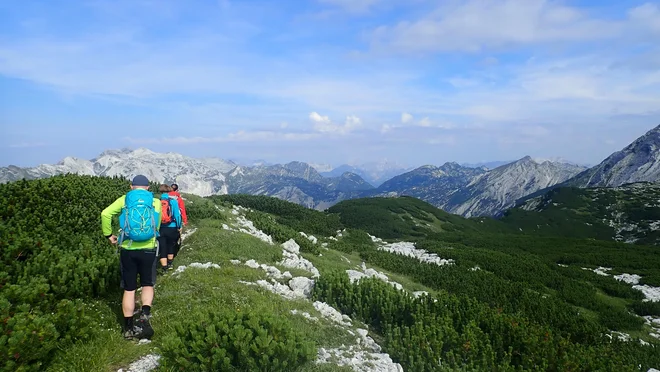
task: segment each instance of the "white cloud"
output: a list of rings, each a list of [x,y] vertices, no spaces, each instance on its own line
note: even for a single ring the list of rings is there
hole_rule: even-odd
[[[362,125],[361,121],[358,117],[353,115],[347,116],[345,123],[342,125],[332,123],[328,116],[322,116],[316,112],[311,112],[309,117],[314,123],[314,129],[321,133],[333,133],[337,134],[344,135],[351,132]]]
[[[591,17],[586,11],[551,0],[469,0],[440,2],[441,4],[421,18],[413,21],[402,21],[392,26],[381,26],[374,30],[372,38],[374,47],[383,47],[402,52],[425,52],[454,51],[477,52],[489,48],[497,48],[520,45],[531,45],[540,43],[589,41],[610,39],[621,35],[625,32],[644,27],[639,31],[660,29],[657,5],[648,3],[631,10],[627,20],[621,21]]]
[[[641,27],[647,28],[654,32],[660,33],[660,8],[658,4],[654,4],[649,2],[636,7],[629,10],[628,14],[631,20]]]
[[[311,120],[318,124],[330,124],[330,120],[328,116],[322,116],[316,112],[312,112],[309,116]]]
[[[440,70],[436,60],[412,59],[410,52],[383,59],[364,51],[351,55],[345,42],[319,47],[316,31],[296,26],[286,30],[268,29],[273,23],[237,26],[238,34],[215,28],[215,23],[198,24],[194,29],[177,28],[177,37],[149,40],[140,28],[127,27],[108,15],[108,23],[69,37],[57,32],[38,34],[39,30],[0,39],[0,75],[37,83],[59,92],[85,94],[85,99],[112,96],[113,109],[133,105],[187,120],[188,126],[201,137],[170,137],[157,140],[177,143],[287,141],[320,138],[321,134],[347,135],[360,127],[390,135],[373,137],[387,139],[414,132],[416,137],[404,137],[411,144],[451,135],[479,133],[486,137],[507,125],[524,123],[552,129],[548,135],[558,136],[556,127],[586,127],[585,132],[601,131],[600,123],[616,115],[647,115],[657,123],[660,100],[660,48],[647,42],[660,23],[659,6],[648,2],[608,20],[596,19],[579,9],[548,1],[480,0],[433,2],[434,12],[414,11],[422,17],[385,26],[375,33],[374,46],[405,52],[472,51],[495,49],[473,56],[454,54]],[[293,45],[279,41],[280,52],[274,55],[243,42],[263,29],[274,37],[303,32]],[[201,126],[217,128],[220,116],[233,118],[225,130],[235,134],[217,137],[205,136]],[[310,112],[314,133],[282,133]],[[517,129],[508,135],[528,141],[536,129]],[[342,123],[317,113],[352,113]],[[249,131],[266,120],[274,123],[272,131]],[[595,48],[586,41],[608,40],[608,48]],[[177,17],[178,11],[169,10],[150,19]],[[337,5],[360,8],[358,1],[333,1]],[[627,132],[630,121],[618,117],[620,132]],[[545,48],[547,43],[561,42],[572,48]],[[515,54],[498,55],[497,51],[510,46]],[[231,94],[247,101],[236,104]],[[342,39],[354,46],[356,39]],[[401,12],[396,19],[401,20],[408,12]],[[617,138],[617,133],[607,133],[608,138]],[[146,13],[134,15],[140,21]],[[230,8],[243,6],[235,1]]]

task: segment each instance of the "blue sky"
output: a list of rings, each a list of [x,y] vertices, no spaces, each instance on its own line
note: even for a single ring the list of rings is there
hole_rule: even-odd
[[[216,0],[75,0],[22,2],[12,0],[0,2],[0,125],[0,166],[54,163],[66,156],[92,158],[108,148],[147,147],[155,151],[172,151],[191,156],[264,159],[279,162],[297,160],[321,163],[366,162],[385,158],[411,165],[507,160],[525,157],[560,157],[582,163],[596,163],[660,123],[660,5],[659,1],[429,0],[310,0],[306,1]]]

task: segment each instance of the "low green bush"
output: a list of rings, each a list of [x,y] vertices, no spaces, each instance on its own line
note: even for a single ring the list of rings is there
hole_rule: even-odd
[[[299,246],[301,251],[309,253],[318,254],[319,250],[318,246],[313,243],[308,239],[290,227],[276,222],[273,217],[263,212],[257,211],[248,211],[246,214],[246,218],[253,222],[256,228],[271,236],[276,243],[283,243],[293,238]]]
[[[299,232],[302,231],[311,234],[323,236],[331,236],[338,230],[343,228],[338,215],[329,214],[305,207],[301,205],[274,197],[262,195],[233,194],[231,195],[212,196],[211,199],[217,202],[227,202],[274,215],[278,223],[285,225]]]
[[[350,228],[345,230],[341,239],[329,241],[328,248],[348,253],[357,252],[363,252],[375,249],[375,244],[364,230],[350,229]]]
[[[90,339],[96,327],[83,306],[86,300],[102,296],[119,287],[119,263],[117,251],[102,235],[100,227],[100,213],[104,208],[130,189],[128,181],[118,177],[113,178],[70,175],[60,175],[45,179],[18,181],[0,185],[0,256],[0,347],[0,371],[43,371],[59,348],[65,348],[73,342]]]
[[[284,319],[265,314],[223,311],[205,314],[201,321],[193,317],[175,326],[175,333],[163,339],[163,367],[189,371],[230,371],[234,370],[247,371],[294,371],[315,356],[316,350],[313,343],[304,339],[302,333],[298,332]]]
[[[189,201],[185,203],[187,217],[191,220],[196,220],[207,219],[205,218],[220,220],[224,221],[226,218],[220,211],[214,202],[207,199],[197,198],[193,201]]]
[[[660,316],[660,302],[654,302],[648,301],[644,302],[640,300],[633,302],[632,307],[633,311],[637,314],[641,316]]]

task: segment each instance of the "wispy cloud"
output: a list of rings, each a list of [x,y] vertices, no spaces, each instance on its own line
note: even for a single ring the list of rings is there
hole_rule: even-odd
[[[57,13],[48,1],[26,7],[4,4],[1,19],[5,31],[0,38],[0,74],[3,85],[16,92],[0,104],[5,120],[24,122],[25,126],[7,128],[16,158],[32,156],[23,144],[55,141],[63,153],[77,148],[77,138],[103,138],[141,128],[157,134],[150,143],[190,144],[223,143],[239,145],[266,143],[279,151],[291,151],[287,144],[297,140],[301,151],[319,154],[318,145],[305,144],[317,140],[337,141],[333,153],[352,158],[357,147],[346,143],[357,140],[361,146],[380,149],[365,154],[378,157],[388,151],[383,143],[405,146],[392,151],[415,153],[417,157],[439,158],[441,153],[416,151],[419,144],[434,141],[478,150],[478,159],[501,157],[502,146],[510,146],[521,153],[538,151],[540,145],[567,151],[556,155],[594,163],[606,152],[600,146],[609,138],[628,138],[660,123],[660,8],[656,2],[625,2],[585,6],[577,1],[523,0],[413,1],[385,0],[320,0],[309,2],[205,2],[98,0],[91,2],[69,2]],[[62,132],[52,139],[44,128],[62,126]],[[75,129],[76,139],[64,134],[69,127]],[[324,11],[327,17],[309,18]],[[61,14],[79,14],[74,20]],[[586,145],[585,136],[595,139]],[[455,151],[446,156],[463,156]]]
[[[493,48],[497,48],[534,45],[546,43],[557,43],[597,41],[612,39],[627,34],[639,32],[657,31],[657,4],[647,3],[630,9],[627,18],[622,20],[603,18],[590,15],[587,10],[550,0],[469,0],[464,2],[454,1],[443,2],[423,17],[412,21],[400,21],[394,25],[384,25],[374,30],[372,37],[373,46],[407,53],[449,51],[460,51],[474,53]]]

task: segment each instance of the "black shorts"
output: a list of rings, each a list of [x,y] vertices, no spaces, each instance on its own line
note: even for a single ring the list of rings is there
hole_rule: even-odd
[[[178,228],[174,227],[161,227],[159,233],[160,231],[159,242],[160,254],[160,258],[166,258],[170,254],[174,254],[178,239],[179,239],[179,233]]]
[[[121,249],[120,256],[121,284],[121,288],[127,291],[133,291],[137,289],[137,275],[140,274],[140,282],[142,287],[155,285],[157,267],[156,248],[151,249],[139,249],[133,250]]]

